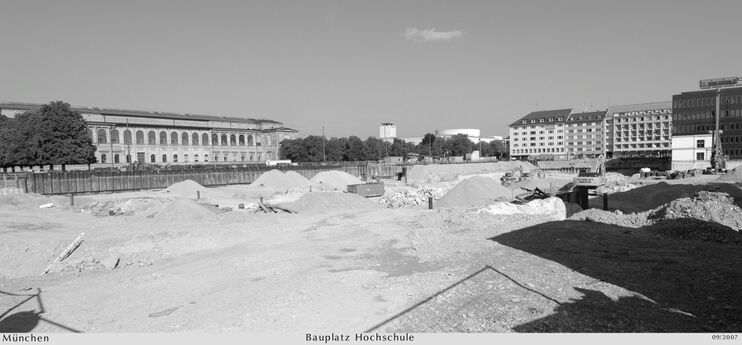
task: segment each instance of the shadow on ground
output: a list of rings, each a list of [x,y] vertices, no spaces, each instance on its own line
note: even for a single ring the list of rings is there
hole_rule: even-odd
[[[742,331],[742,245],[664,238],[640,230],[599,223],[567,220],[559,222],[548,222],[496,236],[490,239],[499,243],[558,263],[580,273],[640,294],[647,298],[625,297],[615,301],[597,291],[575,287],[583,295],[581,299],[558,305],[553,314],[513,327],[515,331],[530,332],[691,332]],[[688,220],[678,219],[664,225],[665,229],[683,226]],[[716,228],[719,224],[713,223],[705,226]]]
[[[41,290],[39,288],[35,294],[16,294],[4,291],[0,291],[0,300],[2,304],[3,311],[0,315],[0,333],[26,333],[34,331],[37,332],[67,332],[80,333],[79,331],[48,319],[42,316],[45,312],[41,296]]]

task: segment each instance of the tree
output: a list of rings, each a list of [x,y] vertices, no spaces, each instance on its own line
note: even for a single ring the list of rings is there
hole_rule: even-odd
[[[451,156],[463,156],[467,153],[471,153],[473,149],[474,144],[469,139],[467,135],[463,134],[457,134],[451,138],[451,142],[448,146]]]
[[[336,161],[343,161],[343,155],[345,143],[348,139],[342,138],[333,137],[326,141],[326,145],[325,149],[326,153],[326,160],[335,162]]]
[[[312,162],[322,162],[325,158],[325,151],[322,150],[325,144],[325,139],[321,136],[307,136],[304,140],[304,146],[307,152],[307,161]]]
[[[378,138],[373,137],[369,136],[364,142],[364,150],[365,156],[367,160],[373,160],[377,161],[383,159],[385,156],[385,144],[383,140]]]
[[[61,165],[63,170],[67,164],[90,164],[95,162],[95,147],[88,132],[85,120],[80,113],[72,110],[69,104],[60,101],[56,101],[45,105],[36,111],[19,116],[21,131],[30,131],[28,138],[28,145],[24,146],[23,154],[30,165]]]
[[[344,159],[348,161],[363,161],[367,160],[363,142],[359,137],[355,136],[348,137],[348,145],[344,155]]]
[[[388,152],[389,156],[405,156],[406,152],[405,151],[405,142],[402,140],[394,137],[393,142],[389,148]]]
[[[304,143],[304,140],[300,138],[296,139],[286,139],[281,142],[281,159],[288,159],[295,162],[304,162],[308,160],[308,153]]]

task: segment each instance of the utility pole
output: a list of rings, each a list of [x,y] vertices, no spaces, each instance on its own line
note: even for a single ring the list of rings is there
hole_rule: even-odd
[[[111,125],[109,129],[109,134],[110,152],[110,157],[112,170],[115,168],[114,161],[113,142],[112,139],[112,131],[116,129],[115,125]]]
[[[325,139],[325,129],[323,124],[322,128],[323,146],[322,145],[323,151],[323,163],[326,163],[326,156]]]

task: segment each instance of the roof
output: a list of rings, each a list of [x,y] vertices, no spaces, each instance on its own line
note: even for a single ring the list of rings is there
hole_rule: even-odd
[[[72,106],[71,109],[83,113],[92,113],[106,115],[142,117],[171,119],[188,120],[213,121],[220,121],[255,124],[283,124],[275,120],[235,117],[192,114],[184,114],[168,112],[151,111],[131,110],[92,107]],[[0,108],[5,108],[25,110],[35,110],[40,108],[43,104],[8,102],[0,102]]]
[[[563,118],[562,122],[567,119],[570,114],[572,109],[568,108],[569,109],[563,109],[540,111],[532,112],[525,116],[512,123],[511,125],[521,125],[523,120],[531,120],[537,120],[537,124],[539,119],[544,119],[544,123],[557,123],[556,119],[559,117]],[[549,122],[548,119],[553,118],[553,121]]]
[[[606,114],[606,110],[599,111],[588,112],[576,113],[571,113],[567,121],[570,122],[575,122],[595,120],[602,120]]]
[[[646,103],[623,105],[611,106],[608,110],[608,114],[620,113],[629,112],[639,111],[656,110],[672,109],[672,101],[666,101],[664,102],[658,102]]]

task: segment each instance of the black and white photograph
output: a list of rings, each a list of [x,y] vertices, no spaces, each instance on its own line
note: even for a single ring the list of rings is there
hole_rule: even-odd
[[[301,344],[370,343],[544,343],[546,333],[575,345],[615,340],[739,344],[742,325],[742,1],[735,0],[462,0],[0,0],[0,333],[3,343],[194,342],[287,342]]]

